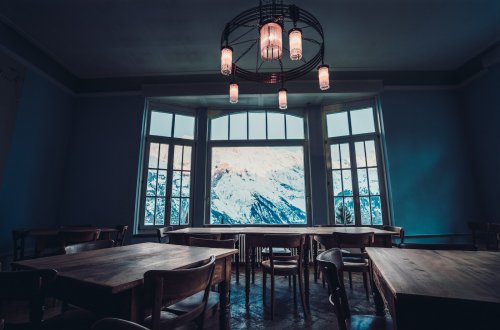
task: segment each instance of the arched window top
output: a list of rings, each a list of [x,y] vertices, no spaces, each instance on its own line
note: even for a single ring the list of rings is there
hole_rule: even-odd
[[[232,141],[261,140],[304,140],[305,136],[304,121],[303,117],[297,115],[275,111],[246,111],[242,112],[236,112],[215,117],[210,120],[210,141]]]

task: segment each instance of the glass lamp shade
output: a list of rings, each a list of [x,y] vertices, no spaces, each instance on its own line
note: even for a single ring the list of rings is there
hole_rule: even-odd
[[[318,67],[318,71],[319,85],[321,90],[326,90],[330,88],[329,73],[329,66],[327,65],[322,65]]]
[[[232,56],[233,52],[231,48],[230,47],[226,47],[221,49],[221,73],[224,75],[230,75],[232,71]]]
[[[289,35],[289,39],[290,59],[293,60],[300,60],[302,57],[302,33],[300,29],[295,28],[290,31]]]
[[[261,57],[263,61],[269,61],[281,59],[282,55],[282,28],[279,24],[275,23],[266,23],[261,27],[260,32],[260,47]]]
[[[279,91],[279,109],[283,110],[287,109],[287,91],[285,88],[281,88]]]
[[[230,85],[229,91],[230,103],[234,104],[238,102],[238,94],[239,92],[238,88],[238,84],[232,82]]]

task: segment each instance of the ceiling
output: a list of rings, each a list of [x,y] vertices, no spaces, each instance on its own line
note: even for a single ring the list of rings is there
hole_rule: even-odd
[[[21,35],[30,40],[79,78],[91,78],[202,74],[216,74],[219,70],[219,49],[221,32],[225,23],[243,10],[255,5],[258,1],[230,0],[55,0],[1,0],[0,5],[0,18],[16,29]],[[334,0],[324,1],[298,0],[293,2],[316,16],[322,24],[326,40],[326,62],[339,71],[362,71],[371,70],[400,71],[423,70],[454,70],[498,40],[500,35],[500,0]]]

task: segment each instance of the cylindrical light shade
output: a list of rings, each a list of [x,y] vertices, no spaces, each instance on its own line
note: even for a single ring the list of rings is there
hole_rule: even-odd
[[[266,23],[261,27],[260,32],[260,45],[261,57],[263,61],[268,61],[277,60],[282,57],[282,28],[279,24],[275,23]]]
[[[319,85],[321,90],[326,90],[330,88],[329,73],[329,66],[327,65],[322,65],[318,67],[318,71]]]
[[[232,55],[233,51],[230,47],[226,47],[221,49],[221,73],[224,75],[230,75],[232,71]]]
[[[281,88],[279,91],[279,109],[283,110],[287,109],[287,91],[285,88]]]
[[[300,29],[295,28],[290,31],[289,36],[289,42],[290,56],[291,60],[300,60],[302,57],[302,33]]]
[[[230,84],[229,93],[230,99],[230,103],[234,103],[233,104],[238,102],[238,92],[239,94],[238,88],[238,84],[231,82]]]

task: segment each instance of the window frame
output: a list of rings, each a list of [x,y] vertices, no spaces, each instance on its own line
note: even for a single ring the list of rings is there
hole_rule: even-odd
[[[168,226],[172,226],[178,229],[184,228],[192,226],[192,222],[194,190],[196,153],[195,151],[197,135],[197,127],[198,119],[195,110],[182,108],[157,102],[147,101],[145,109],[145,118],[141,166],[140,174],[139,211],[137,215],[137,233],[148,232],[155,229]],[[165,198],[165,220],[163,225],[145,225],[145,210],[147,183],[147,178],[149,167],[149,155],[151,143],[167,144],[169,146],[168,153],[168,158],[167,179]],[[171,225],[170,218],[172,194],[173,160],[174,154],[174,150],[176,145],[187,146],[191,147],[190,181],[189,212],[188,224],[179,225]],[[171,136],[167,137],[149,134],[152,112],[160,112],[172,114]],[[194,117],[193,139],[173,138],[175,127],[175,118],[177,114],[180,115],[186,115]]]
[[[218,226],[226,224],[211,224],[211,185],[212,155],[214,147],[303,147],[304,181],[306,214],[307,220],[305,224],[282,224],[291,226],[302,227],[311,226],[312,222],[310,176],[308,126],[306,112],[302,109],[288,109],[284,111],[278,110],[274,108],[269,108],[259,109],[252,108],[248,109],[236,109],[231,111],[223,110],[209,110],[207,118],[207,161],[205,182],[206,186],[205,195],[205,209],[204,226]],[[276,113],[281,113],[296,116],[303,120],[304,132],[304,139],[286,139],[286,116],[285,119],[285,139],[268,139],[267,120],[267,112]],[[247,139],[243,140],[230,140],[230,119],[228,119],[228,140],[211,140],[211,120],[217,118],[234,114],[242,113],[247,112]],[[249,127],[248,112],[266,112],[266,139],[249,139]],[[231,226],[240,227],[274,226],[271,224],[231,224]]]
[[[366,226],[379,228],[391,224],[391,217],[387,183],[387,176],[381,136],[381,122],[380,109],[376,99],[367,99],[324,106],[322,110],[323,131],[325,156],[325,167],[327,179],[328,201],[328,223],[336,226],[357,227]],[[376,225],[372,224],[368,225],[361,224],[361,218],[359,184],[357,170],[358,169],[355,152],[355,142],[361,142],[373,139],[375,147],[375,152],[377,159],[378,178],[381,202],[382,218],[382,225]],[[331,144],[342,144],[347,143],[349,147],[350,166],[354,204],[355,220],[354,225],[340,224],[335,224],[335,209],[333,206],[334,201],[331,153],[330,148]],[[348,115],[349,135],[333,137],[328,137],[327,115],[332,113],[349,112],[363,109],[372,107],[375,132],[358,134],[352,134],[352,126],[350,112]]]

